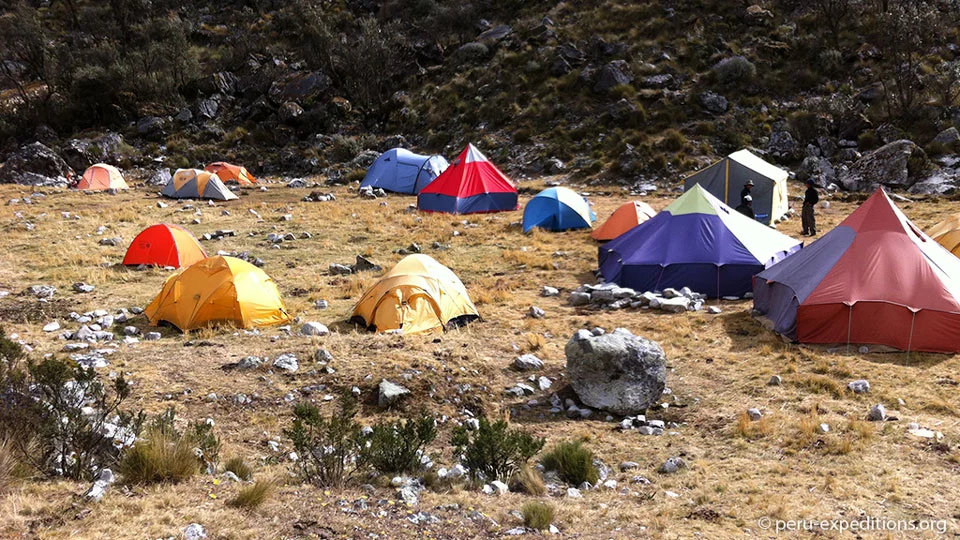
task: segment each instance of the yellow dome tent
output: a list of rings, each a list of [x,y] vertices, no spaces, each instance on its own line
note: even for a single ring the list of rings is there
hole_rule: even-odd
[[[165,321],[184,331],[203,327],[216,322],[231,322],[242,328],[272,325],[291,321],[276,285],[270,277],[260,269],[244,261],[232,257],[216,256],[201,260],[167,279],[160,294],[144,309],[151,325],[157,326],[161,321]]]
[[[379,332],[400,330],[405,334],[409,334],[453,328],[479,318],[478,313],[459,278],[449,269],[426,254],[414,254],[404,258],[363,295],[354,308],[352,320]]]
[[[926,231],[926,234],[956,256],[960,257],[960,212],[935,225]]]

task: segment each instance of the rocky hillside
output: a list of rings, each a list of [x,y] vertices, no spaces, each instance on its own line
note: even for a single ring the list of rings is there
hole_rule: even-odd
[[[729,2],[715,0],[542,2],[538,1],[330,0],[185,2],[181,0],[19,1],[0,18],[0,77],[4,114],[0,117],[1,157],[40,151],[19,148],[39,140],[75,170],[101,159],[148,174],[158,168],[192,166],[217,159],[241,160],[256,172],[279,175],[324,175],[332,182],[357,180],[377,151],[400,144],[451,155],[470,140],[520,178],[567,172],[580,179],[634,184],[671,182],[720,156],[747,145],[823,184],[857,191],[879,183],[923,193],[949,193],[957,181],[960,74],[960,6],[956,0],[844,0]],[[6,170],[4,181],[29,182],[37,179]]]

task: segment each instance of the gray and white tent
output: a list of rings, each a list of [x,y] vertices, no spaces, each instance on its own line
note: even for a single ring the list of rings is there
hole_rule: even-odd
[[[727,205],[734,207],[740,204],[740,193],[747,181],[751,180],[755,183],[750,194],[753,200],[752,207],[758,221],[768,225],[779,219],[788,210],[787,187],[788,172],[765,161],[747,150],[743,149],[734,153],[702,170],[687,177],[684,183],[684,192],[698,184]]]
[[[216,174],[196,169],[179,169],[161,191],[162,195],[173,198],[182,199],[201,199],[230,200],[239,198],[226,187]]]

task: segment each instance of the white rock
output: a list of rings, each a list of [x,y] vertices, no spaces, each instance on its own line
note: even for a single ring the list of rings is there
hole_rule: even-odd
[[[509,492],[509,487],[504,483],[500,481],[494,481],[490,484],[495,491],[497,495],[501,495],[505,494]]]
[[[308,322],[303,325],[301,329],[301,334],[309,336],[325,336],[329,334],[329,329],[324,325],[320,323],[316,322]]]
[[[567,497],[571,498],[578,499],[582,498],[582,495],[579,489],[571,487],[567,489]]]
[[[297,358],[294,354],[286,353],[278,356],[273,362],[273,366],[289,373],[295,373],[299,367]]]
[[[886,419],[886,412],[885,407],[881,404],[875,404],[870,410],[868,417],[868,421],[882,421]]]
[[[59,322],[57,321],[52,321],[44,326],[43,329],[44,332],[54,332],[58,330],[60,330],[61,326]]]
[[[207,538],[207,533],[203,526],[196,523],[191,523],[184,531],[184,540],[199,540],[203,538]]]
[[[541,292],[541,296],[546,297],[552,297],[559,296],[559,289],[553,287],[547,286],[543,286]]]

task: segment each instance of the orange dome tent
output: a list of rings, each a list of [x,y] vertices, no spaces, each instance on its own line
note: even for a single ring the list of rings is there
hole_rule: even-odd
[[[215,162],[206,166],[204,170],[215,174],[224,182],[235,182],[241,185],[252,185],[258,183],[256,179],[245,167],[223,162]]]
[[[950,251],[956,256],[960,257],[960,212],[935,225],[926,231],[926,234],[936,241],[945,248]]]
[[[599,227],[591,233],[591,237],[596,240],[603,241],[611,240],[617,237],[636,226],[646,221],[656,215],[656,211],[647,204],[639,201],[631,201],[622,205]]]
[[[266,326],[288,322],[292,319],[287,312],[276,285],[266,273],[249,263],[233,257],[215,256],[204,259],[168,278],[161,291],[146,308],[144,312],[151,325],[157,326],[162,321],[168,322],[183,331],[200,328],[216,323],[231,323],[243,328]]]
[[[77,189],[84,190],[130,189],[119,171],[116,167],[106,164],[101,163],[90,166],[84,173],[81,179],[77,185]]]
[[[175,225],[159,224],[147,228],[137,235],[129,247],[123,260],[123,265],[142,265],[171,266],[177,268],[188,267],[208,256],[195,237],[190,232]]]

